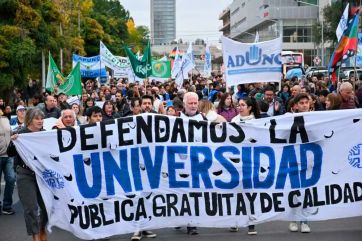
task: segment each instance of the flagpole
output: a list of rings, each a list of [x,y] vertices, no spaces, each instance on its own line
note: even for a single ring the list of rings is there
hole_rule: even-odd
[[[100,61],[99,74],[99,84],[101,84],[101,55],[100,57]]]

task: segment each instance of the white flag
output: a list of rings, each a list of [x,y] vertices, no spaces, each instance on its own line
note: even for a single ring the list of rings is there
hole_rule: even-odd
[[[210,49],[208,44],[205,49],[205,55],[204,72],[204,76],[206,77],[210,77],[211,75],[212,66],[211,63],[211,54]]]
[[[192,47],[192,43],[190,42],[187,52],[183,55],[182,59],[182,63],[181,68],[182,69],[184,78],[187,77],[188,77],[188,73],[193,69],[195,65],[194,62],[193,52]]]
[[[347,29],[348,16],[349,8],[349,3],[348,3],[345,9],[338,25],[336,31],[336,33],[338,41],[340,41],[341,38],[345,29]]]
[[[176,47],[176,53],[173,67],[171,71],[171,76],[172,78],[176,78],[177,74],[179,73],[181,69],[182,59],[179,53],[178,47]]]

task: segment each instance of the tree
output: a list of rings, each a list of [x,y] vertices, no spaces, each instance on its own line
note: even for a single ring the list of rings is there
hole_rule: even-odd
[[[113,53],[119,55],[124,54],[123,47],[125,43],[131,45],[139,50],[146,46],[149,35],[148,29],[142,25],[136,27],[132,19],[132,24],[127,25],[131,18],[129,12],[122,6],[118,0],[0,0],[0,96],[4,96],[12,87],[22,87],[26,85],[28,78],[39,79],[41,75],[42,63],[42,54],[47,56],[49,50],[55,59],[59,63],[61,48],[63,51],[64,73],[68,73],[72,67],[72,54],[75,53],[86,56],[99,55],[99,41],[102,40]]]
[[[336,32],[336,30],[340,20],[342,12],[342,1],[335,1],[330,5],[326,6],[323,10],[323,36],[324,42],[332,42],[333,46],[337,43]],[[314,37],[314,40],[315,44],[319,45],[321,43],[322,39],[322,26],[320,22],[319,22],[312,26],[312,33]]]

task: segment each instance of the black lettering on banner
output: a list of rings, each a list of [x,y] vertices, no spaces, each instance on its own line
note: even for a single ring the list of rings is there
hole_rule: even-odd
[[[189,195],[190,197],[194,198],[194,204],[195,216],[199,216],[200,215],[199,212],[199,198],[202,197],[202,193],[198,192],[190,192]]]
[[[103,203],[100,203],[99,206],[100,212],[102,219],[103,226],[106,226],[114,223],[114,220],[113,219],[107,220],[105,214],[104,210],[104,206]]]
[[[174,212],[174,216],[179,216],[179,215],[176,205],[178,201],[178,196],[175,194],[168,194],[166,195],[167,205],[167,216],[172,216],[172,215],[171,211],[173,210]]]
[[[75,219],[79,216],[78,211],[76,206],[70,205],[68,203],[68,207],[69,209],[71,214],[70,223],[70,224],[74,224]]]
[[[272,198],[267,194],[269,193],[260,193],[261,210],[262,213],[266,213],[271,211],[272,209],[273,203]]]
[[[153,124],[152,116],[154,115],[148,115],[147,118],[147,124],[145,121],[143,117],[144,116],[136,116],[136,120],[137,126],[136,125],[137,131],[137,144],[141,144],[142,142],[142,136],[141,134],[143,133],[146,139],[149,143],[153,142],[152,137],[152,122]]]
[[[92,127],[96,126],[98,124],[94,123],[93,124],[81,125],[80,125],[79,129],[80,127],[81,145],[81,149],[82,151],[87,150],[94,150],[98,149],[98,145],[96,144],[91,145],[87,145],[87,139],[91,139],[95,137],[94,136],[93,134],[86,134],[86,129]]]
[[[236,210],[235,214],[236,216],[240,215],[241,212],[243,215],[247,215],[246,207],[243,194],[242,193],[238,193],[237,195]]]
[[[335,184],[331,184],[333,185],[330,185],[331,193],[331,204],[336,204],[341,202],[342,198],[342,191],[339,185]]]
[[[147,215],[145,207],[144,200],[143,198],[140,198],[138,201],[136,210],[136,214],[135,221],[139,221],[141,217],[145,219],[147,218]]]
[[[231,213],[231,201],[230,199],[235,195],[231,193],[227,194],[222,194],[222,196],[226,201],[226,209],[227,215],[229,215],[230,217]],[[222,206],[223,206],[223,203],[219,204]]]
[[[207,138],[207,124],[209,124],[205,121],[199,121],[191,119],[189,121],[188,131],[189,129],[188,136],[188,141],[191,142],[195,142],[195,136],[194,138],[195,132],[195,128],[199,130],[201,127],[202,137],[202,142],[205,143],[208,141]]]
[[[102,225],[102,221],[100,217],[99,218],[99,213],[98,206],[96,204],[92,204],[88,206],[89,208],[90,217],[91,223],[91,227],[93,228],[100,227]]]
[[[312,207],[313,207],[313,198],[311,192],[309,188],[308,188],[306,189],[305,190],[304,194],[303,208]]]
[[[168,117],[167,116],[157,115],[155,117],[155,142],[159,142],[157,143],[163,142],[167,142],[169,138],[170,132],[170,121]],[[161,132],[160,123],[163,122],[165,126],[164,129],[164,134],[161,135]]]
[[[356,182],[354,183],[353,184],[353,189],[356,203],[358,201],[362,201],[362,183],[360,182]]]
[[[218,202],[217,200],[218,206],[219,211],[218,216],[223,216],[223,210],[222,199],[222,195],[220,194],[218,194],[218,200],[217,198]]]
[[[121,211],[122,219],[125,221],[132,221],[134,218],[134,214],[131,212],[129,216],[127,216],[126,210],[131,209],[125,205],[127,205],[131,207],[133,207],[134,206],[133,201],[128,199],[129,200],[126,200],[122,201],[121,206]]]
[[[301,206],[301,202],[298,201],[298,196],[299,197],[301,196],[301,192],[298,190],[294,190],[296,191],[291,191],[288,195],[288,199],[289,207],[294,208],[299,207]],[[296,204],[294,201],[294,200],[297,200]]]
[[[114,124],[115,122],[114,118],[109,120],[100,122],[101,134],[102,132],[101,138],[102,148],[106,148],[107,146],[107,136],[111,136],[113,135],[113,131],[111,130],[106,130],[106,126],[109,125]]]
[[[283,197],[283,193],[273,193],[272,195],[273,199],[274,209],[275,212],[281,212],[285,211],[285,208],[281,206],[281,201],[278,199]]]
[[[84,216],[83,218],[82,206],[78,206],[77,209],[78,207],[79,219],[79,225],[81,228],[82,229],[88,229],[90,225],[89,209],[88,206],[84,206]]]
[[[114,203],[115,222],[118,223],[116,222],[120,222],[120,211],[119,206],[120,208],[119,202],[117,199]]]
[[[326,205],[330,205],[330,199],[331,201],[330,196],[330,190],[329,186],[325,186],[325,191],[326,201]]]
[[[348,183],[346,183],[344,189],[344,198],[343,202],[346,203],[350,202],[354,202],[353,194],[351,189]]]
[[[211,198],[209,192],[206,192],[205,195],[204,199],[205,199],[205,210],[207,215],[210,216],[215,216],[217,213],[217,193],[213,192],[211,194]]]
[[[322,201],[318,199],[318,191],[317,187],[313,187],[312,189],[313,195],[313,204],[315,207],[318,206],[323,206],[325,205],[325,201]]]
[[[211,141],[214,143],[221,143],[225,142],[227,136],[226,127],[226,123],[219,123],[213,122],[211,123],[210,124],[210,133]],[[217,136],[216,131],[216,126],[220,126],[221,124],[221,127],[222,133],[220,137]]]
[[[181,203],[180,216],[184,216],[186,212],[190,217],[192,214],[191,209],[187,194],[183,194],[182,197]]]
[[[270,137],[270,142],[273,143],[287,143],[287,140],[286,139],[282,139],[276,138],[275,128],[277,124],[275,119],[271,119],[270,122],[271,124],[269,129]]]
[[[166,215],[166,207],[164,206],[165,204],[165,197],[162,195],[155,195],[153,199],[153,216],[158,217],[165,217]],[[158,204],[162,204],[162,206],[158,206]]]
[[[173,143],[177,143],[177,140],[179,136],[181,140],[181,142],[186,142],[186,136],[183,124],[183,119],[179,118],[176,118],[174,123],[174,127],[172,131],[171,142]]]
[[[75,146],[76,142],[76,132],[74,128],[66,128],[64,129],[57,129],[57,139],[60,152],[60,153],[65,152],[70,150]],[[63,141],[63,131],[67,131],[70,133],[71,137],[71,141],[68,146],[64,146]]]
[[[230,125],[235,128],[235,129],[238,133],[239,134],[238,136],[234,136],[230,135],[229,140],[234,143],[241,143],[243,142],[245,138],[245,134],[243,130],[238,124],[234,123],[227,123]]]
[[[255,213],[254,203],[257,196],[257,193],[247,193],[245,194],[249,201],[250,205],[251,214],[254,215]]]
[[[123,128],[123,124],[125,123],[129,123],[133,122],[133,118],[131,117],[124,117],[126,118],[121,118],[117,119],[118,129],[119,144],[120,146],[133,145],[133,140],[124,140],[124,134],[126,134],[130,133],[130,129],[128,128]]]
[[[302,116],[298,116],[294,118],[294,121],[292,126],[291,129],[289,143],[296,143],[296,139],[298,132],[300,135],[302,143],[306,143],[310,141],[309,140],[305,127],[304,122],[304,117]]]

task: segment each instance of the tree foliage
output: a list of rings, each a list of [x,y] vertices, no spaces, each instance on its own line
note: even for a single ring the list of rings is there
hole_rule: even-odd
[[[337,43],[336,30],[340,20],[342,12],[342,1],[335,1],[330,5],[326,6],[323,10],[323,38],[324,42],[331,42],[333,46]],[[312,29],[312,33],[314,37],[314,41],[318,46],[322,41],[322,23],[320,22],[314,25]]]
[[[117,55],[123,55],[123,44],[132,45],[136,50],[140,50],[147,42],[149,32],[147,28],[143,26],[138,27],[127,24],[132,19],[128,11],[122,6],[118,0],[0,0],[0,92],[4,93],[14,86],[23,87],[27,82],[28,78],[41,78],[41,57],[42,53],[47,56],[49,50],[59,65],[60,49],[63,49],[64,71],[66,75],[71,69],[71,55],[75,53],[85,56],[99,55],[99,40],[103,41],[112,52]]]

